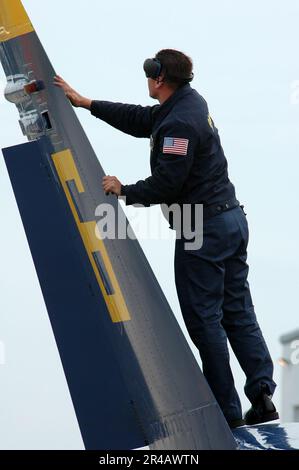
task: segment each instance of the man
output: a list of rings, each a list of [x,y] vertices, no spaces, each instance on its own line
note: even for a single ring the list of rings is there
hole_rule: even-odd
[[[181,52],[165,48],[156,54],[155,58],[145,60],[144,69],[147,77],[150,96],[159,101],[160,105],[143,107],[125,104],[91,100],[80,95],[58,76],[54,80],[55,85],[61,87],[74,106],[89,109],[92,114],[118,129],[133,136],[151,138],[151,176],[134,184],[124,185],[114,176],[106,176],[103,180],[103,190],[119,196],[126,196],[126,204],[189,204],[193,207],[197,204],[203,204],[203,246],[199,249],[185,250],[184,237],[177,238],[175,252],[175,279],[178,296],[184,320],[190,336],[200,353],[205,376],[230,426],[234,427],[277,419],[278,415],[271,399],[276,386],[273,380],[273,363],[256,319],[247,279],[248,271],[247,258],[248,228],[246,215],[236,198],[235,189],[228,177],[227,163],[216,127],[209,113],[206,101],[190,86],[193,76],[191,59]],[[247,378],[244,391],[252,404],[243,421],[240,401],[235,386],[229,362],[227,338]]]

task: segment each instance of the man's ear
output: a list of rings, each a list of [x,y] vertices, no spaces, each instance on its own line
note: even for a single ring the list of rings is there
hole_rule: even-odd
[[[164,82],[164,78],[163,76],[159,76],[158,78],[157,76],[156,83],[158,86],[159,86],[163,84]]]

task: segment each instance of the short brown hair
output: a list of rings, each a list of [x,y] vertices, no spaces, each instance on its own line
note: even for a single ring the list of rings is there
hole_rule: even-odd
[[[184,85],[190,82],[193,78],[193,64],[192,59],[183,53],[177,50],[171,49],[163,49],[156,54],[155,58],[159,60],[162,66],[162,73],[164,76],[165,81],[169,83],[179,87]]]

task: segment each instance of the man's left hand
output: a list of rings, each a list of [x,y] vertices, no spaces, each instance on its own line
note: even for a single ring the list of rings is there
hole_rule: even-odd
[[[103,179],[103,188],[106,194],[112,193],[118,196],[121,194],[121,182],[114,176],[105,176]]]

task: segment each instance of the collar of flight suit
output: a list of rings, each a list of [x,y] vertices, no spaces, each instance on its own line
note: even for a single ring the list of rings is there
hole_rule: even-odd
[[[177,102],[178,101],[184,97],[192,91],[192,89],[189,83],[179,88],[161,105],[156,106],[156,108],[154,112],[154,117],[155,127],[157,128],[164,119],[169,113],[173,107]]]

